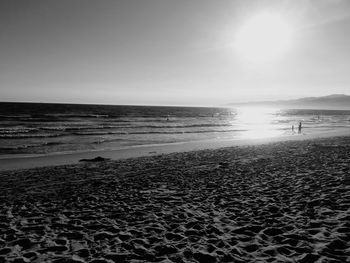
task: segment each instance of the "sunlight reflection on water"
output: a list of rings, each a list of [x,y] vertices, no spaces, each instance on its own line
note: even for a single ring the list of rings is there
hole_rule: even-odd
[[[234,121],[235,123],[242,131],[239,137],[245,139],[252,139],[274,137],[279,136],[285,133],[286,131],[281,129],[281,128],[277,121],[279,109],[259,107],[244,107],[237,109],[237,114]]]

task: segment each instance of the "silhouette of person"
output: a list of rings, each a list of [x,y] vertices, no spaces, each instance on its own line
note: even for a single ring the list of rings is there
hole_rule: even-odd
[[[292,133],[294,133],[294,125],[292,125]]]
[[[298,128],[298,132],[300,135],[302,128],[302,124],[303,123],[299,122]]]

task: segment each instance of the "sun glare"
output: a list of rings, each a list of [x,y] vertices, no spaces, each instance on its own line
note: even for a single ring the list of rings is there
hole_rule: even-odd
[[[237,114],[236,119],[237,123],[242,131],[240,137],[244,139],[249,139],[268,138],[277,136],[281,135],[283,131],[280,130],[274,123],[275,115],[278,110],[276,109],[260,107],[245,107],[237,109]]]
[[[290,23],[282,16],[278,14],[270,13],[265,12],[255,16],[245,22],[237,32],[235,44],[236,49],[240,57],[246,61],[253,63],[263,63],[271,61],[284,54],[289,49],[292,38],[292,28]]]

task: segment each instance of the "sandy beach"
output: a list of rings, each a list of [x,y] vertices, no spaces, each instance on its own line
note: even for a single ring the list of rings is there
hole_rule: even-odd
[[[10,171],[1,171],[0,176],[0,262],[193,262],[350,262],[350,136],[309,140],[273,142],[261,145],[253,145],[175,153],[93,163],[83,162],[78,164]]]

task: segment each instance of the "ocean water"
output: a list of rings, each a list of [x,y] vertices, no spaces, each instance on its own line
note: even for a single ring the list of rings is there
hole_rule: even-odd
[[[242,108],[238,109],[230,108],[180,107],[90,105],[28,103],[0,103],[0,156],[12,154],[42,154],[110,149],[118,149],[140,145],[160,144],[212,139],[243,139],[289,135],[293,134],[291,126],[294,125],[296,131],[298,123],[302,121],[302,134],[333,130],[346,127],[350,128],[350,111],[330,110],[287,110],[263,108]],[[296,132],[294,136],[300,136]]]

